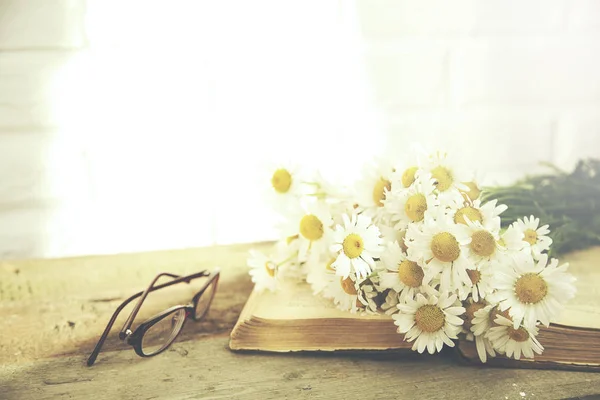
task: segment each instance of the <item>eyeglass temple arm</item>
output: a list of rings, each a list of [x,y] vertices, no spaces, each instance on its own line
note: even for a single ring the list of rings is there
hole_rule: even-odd
[[[127,299],[116,309],[108,323],[103,333],[90,356],[87,361],[87,365],[89,366],[93,365],[116,319],[121,311],[132,301],[141,296],[145,293],[157,290],[177,283],[184,282],[188,283],[194,278],[207,275],[207,271],[203,271],[199,273],[185,277],[177,275],[165,273],[159,274],[152,282],[152,283],[146,291],[136,293]],[[160,276],[168,276],[176,279],[153,287],[153,285]]]
[[[123,327],[119,333],[119,339],[124,340],[127,336],[127,332],[131,327],[133,321],[137,315],[142,304],[147,296],[153,289],[154,285],[158,279],[164,276],[168,276],[176,278],[179,276],[173,276],[172,274],[164,273],[160,273],[154,278],[150,284],[142,294],[140,298],[132,311],[123,326]]]

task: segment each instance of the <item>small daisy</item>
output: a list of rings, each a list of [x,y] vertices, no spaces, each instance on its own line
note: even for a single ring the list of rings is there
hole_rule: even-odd
[[[538,331],[537,327],[526,328],[522,326],[514,327],[512,321],[501,316],[497,316],[495,322],[499,325],[491,328],[487,336],[496,350],[500,352],[505,353],[507,357],[512,357],[518,361],[523,353],[524,357],[533,358],[535,353],[542,354],[543,350],[542,346],[536,338]]]
[[[333,235],[333,244],[331,247],[331,251],[338,253],[336,261],[332,265],[338,275],[346,278],[354,270],[361,279],[370,274],[375,264],[373,257],[378,257],[382,250],[382,241],[379,230],[372,222],[369,217],[362,215],[352,214],[351,220],[347,214],[343,214],[344,226],[338,224]]]
[[[532,257],[531,251],[528,244],[523,240],[524,235],[513,223],[499,236],[498,245],[500,250],[497,254],[496,259],[490,261],[496,261],[500,264],[516,262],[525,262]]]
[[[470,181],[466,182],[461,182],[469,189],[460,191],[463,197],[464,201],[469,202],[473,202],[479,199],[482,191],[481,184],[478,182],[481,182],[481,179],[475,178]]]
[[[450,210],[449,214],[455,223],[466,225],[468,220],[472,222],[479,222],[487,231],[498,233],[501,227],[501,220],[499,215],[508,208],[505,204],[497,205],[497,200],[494,199],[482,205],[480,200],[476,200],[472,202],[455,202],[450,205]]]
[[[332,299],[337,308],[354,313],[364,306],[362,304],[358,299],[358,294],[360,290],[360,282],[354,274],[351,274],[345,278],[333,274],[328,276],[327,275],[328,282],[323,292],[323,296],[326,298]]]
[[[423,169],[430,172],[436,183],[436,188],[439,197],[442,203],[459,200],[463,199],[461,192],[469,191],[469,187],[463,183],[469,181],[471,177],[468,172],[456,165],[453,159],[448,156],[446,152],[438,151],[429,157],[423,166]]]
[[[523,240],[528,244],[535,259],[538,259],[543,252],[549,249],[552,243],[552,239],[546,235],[550,234],[549,225],[544,225],[538,228],[540,220],[532,215],[523,219],[519,219],[513,224],[517,229],[523,233]]]
[[[500,310],[505,310],[509,308],[515,330],[522,324],[529,329],[533,329],[536,325],[536,321],[540,321],[543,325],[548,326],[551,320],[560,312],[563,305],[575,295],[576,289],[574,285],[575,277],[567,273],[568,263],[558,266],[558,259],[552,259],[548,265],[548,255],[542,254],[536,265],[532,259],[510,263],[506,268],[499,268],[496,272],[496,284]]]
[[[473,286],[466,270],[475,268],[468,259],[469,248],[471,239],[466,232],[455,224],[444,214],[443,210],[439,209],[434,218],[428,219],[420,226],[410,224],[406,236],[406,243],[408,247],[408,259],[424,266],[425,277],[423,282],[428,283],[435,278],[440,279],[440,291],[452,291],[464,285]]]
[[[394,324],[398,326],[398,333],[405,333],[405,340],[414,342],[412,349],[422,354],[426,348],[430,354],[441,351],[444,344],[450,347],[455,347],[452,339],[456,339],[461,330],[463,321],[460,317],[465,311],[455,295],[448,296],[444,294],[440,297],[433,295],[426,297],[422,294],[417,294],[416,300],[408,299],[397,306],[400,312],[393,315]]]
[[[284,237],[298,239],[298,257],[301,263],[308,259],[309,255],[318,258],[323,254],[327,253],[331,240],[333,220],[329,209],[327,205],[320,202],[311,201],[313,202],[306,202],[289,210],[287,214],[288,218],[286,222],[280,225],[280,229]]]
[[[497,304],[493,302],[485,302],[487,303],[484,307],[477,310],[473,313],[474,316],[472,320],[471,332],[473,332],[475,336],[478,336],[486,334],[490,328],[497,325],[494,321],[499,314],[506,318],[510,319],[509,312],[508,310],[502,311],[499,310]],[[492,296],[488,296],[488,300]]]
[[[263,191],[266,197],[271,200],[275,207],[281,211],[285,211],[288,206],[299,198],[303,192],[302,176],[299,167],[286,163],[274,164],[265,169],[264,175],[262,175],[263,181]]]
[[[332,257],[327,262],[311,260],[307,262],[307,268],[306,281],[311,287],[313,294],[318,295],[323,293],[335,275],[335,270],[330,266],[336,259]]]
[[[494,279],[494,272],[489,263],[485,262],[474,264],[474,269],[467,269],[467,273],[472,283],[472,286],[462,286],[458,288],[459,299],[465,300],[470,294],[475,302],[485,299],[487,295],[491,293],[494,289],[493,285]]]
[[[473,222],[467,217],[465,217],[466,223],[465,227],[461,226],[471,238],[471,241],[469,245],[470,253],[470,257],[473,262],[477,264],[484,263],[488,263],[499,259],[503,250],[499,243],[500,237],[497,231],[487,229],[478,221]]]
[[[371,217],[376,223],[386,219],[387,216],[384,207],[384,202],[388,194],[392,190],[391,176],[393,169],[389,163],[385,162],[379,162],[371,165],[366,168],[362,178],[356,184],[355,189],[356,193],[357,211],[362,213],[367,216]]]
[[[418,223],[423,221],[428,211],[431,212],[439,203],[434,193],[435,187],[435,182],[429,173],[418,173],[414,182],[409,188],[394,188],[388,195],[385,201],[385,207],[391,218],[395,229],[405,229],[411,223]]]
[[[423,284],[424,272],[422,267],[415,261],[408,260],[397,242],[392,242],[387,245],[385,250],[381,255],[381,259],[386,270],[379,272],[381,287],[385,289],[392,289],[403,299],[407,297],[414,298],[416,293],[428,292],[431,289],[429,285]]]
[[[395,165],[393,173],[391,175],[391,180],[393,185],[397,185],[398,188],[408,188],[415,182],[417,171],[419,171],[421,163],[428,157],[427,151],[417,145],[411,145],[411,151],[402,158],[402,165]]]
[[[276,290],[278,282],[277,272],[278,266],[273,260],[262,253],[253,249],[250,252],[250,256],[247,260],[247,264],[250,268],[249,272],[252,281],[255,285],[255,290],[262,291],[266,289],[272,291]]]
[[[477,351],[480,359],[484,364],[487,360],[487,355],[495,356],[496,354],[490,341],[485,336],[483,333],[486,332],[489,327],[483,331],[480,332],[479,335],[474,335],[473,330],[473,321],[477,312],[487,307],[487,303],[483,300],[478,302],[471,299],[462,303],[466,310],[462,317],[464,321],[463,328],[463,332],[465,333],[468,340],[475,341]],[[490,317],[486,315],[486,320]]]

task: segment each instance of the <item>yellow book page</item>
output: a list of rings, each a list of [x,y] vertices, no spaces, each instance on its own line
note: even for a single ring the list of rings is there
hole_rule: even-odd
[[[574,275],[577,280],[575,284],[577,288],[577,292],[574,298],[569,301],[559,316],[551,322],[559,324],[577,327],[600,329],[600,247],[595,247],[585,250],[576,252],[566,255],[559,260],[559,265],[565,262],[569,262],[569,267],[568,271]]]
[[[391,316],[381,315],[362,315],[337,309],[331,300],[313,294],[309,285],[305,283],[283,282],[276,292],[265,291],[256,297],[256,302],[253,312],[254,316],[266,319],[288,320],[309,319],[329,319],[334,318],[357,319],[371,319],[380,320],[391,319]]]

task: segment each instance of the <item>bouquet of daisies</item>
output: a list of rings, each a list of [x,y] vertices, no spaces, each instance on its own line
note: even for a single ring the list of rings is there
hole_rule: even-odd
[[[249,272],[257,290],[276,290],[280,281],[286,279],[305,280],[316,295],[330,299],[340,309],[355,313],[380,313],[390,315],[405,340],[413,342],[412,350],[434,354],[445,346],[453,347],[460,334],[474,341],[481,361],[498,353],[517,359],[541,354],[543,347],[536,338],[540,325],[547,326],[560,311],[564,303],[575,295],[574,277],[567,272],[568,265],[548,258],[547,253],[552,243],[547,225],[539,227],[539,219],[532,216],[519,219],[502,230],[500,214],[508,208],[494,200],[482,204],[480,184],[474,175],[457,167],[446,152],[428,154],[415,152],[401,165],[374,164],[353,187],[339,187],[328,182],[322,176],[306,177],[297,169],[281,167],[272,172],[270,189],[284,220],[280,227],[282,238],[268,255],[252,251],[248,260]]]

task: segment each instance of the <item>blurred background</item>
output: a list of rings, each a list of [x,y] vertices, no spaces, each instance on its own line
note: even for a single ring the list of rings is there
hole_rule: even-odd
[[[412,142],[459,152],[462,163],[481,172],[487,184],[505,184],[543,169],[539,162],[550,162],[569,171],[582,157],[600,157],[600,2],[594,0],[496,1],[462,0],[308,0],[302,1],[0,0],[0,258],[50,257],[127,252],[256,241],[274,238],[273,213],[262,197],[261,179],[268,184],[267,166],[284,161],[318,169],[340,181],[357,178],[363,163],[375,156],[401,157]]]

